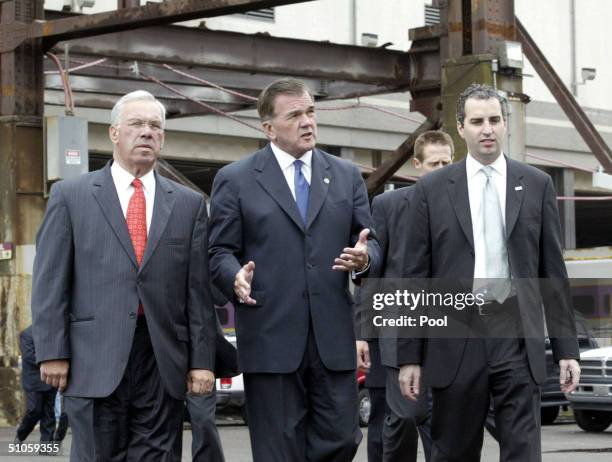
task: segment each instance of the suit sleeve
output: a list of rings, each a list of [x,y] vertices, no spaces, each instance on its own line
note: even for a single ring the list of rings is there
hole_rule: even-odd
[[[557,206],[556,194],[550,177],[548,177],[542,204],[542,229],[540,240],[540,261],[539,276],[543,282],[541,290],[547,326],[555,362],[564,359],[580,359],[577,341],[574,312],[572,306],[566,269],[562,253],[560,221]]]
[[[387,244],[387,226],[384,209],[384,201],[378,196],[373,199],[372,206],[372,219],[379,245],[379,249],[380,261],[377,268],[370,267],[368,274],[368,278],[382,278],[384,269],[384,261],[386,256]],[[363,304],[364,299],[363,292],[367,293],[370,291],[364,286],[370,282],[367,280],[362,282],[362,287],[357,286],[355,290],[355,335],[358,340],[372,340],[363,336],[364,329],[362,325],[369,318],[365,312],[369,307]]]
[[[213,282],[229,300],[235,300],[234,291],[234,284],[235,276],[241,268],[239,258],[242,252],[242,221],[238,195],[235,186],[224,170],[220,170],[216,176],[213,185],[211,196],[211,209],[209,250],[212,280]]]
[[[36,367],[36,357],[32,334],[31,330],[26,329],[22,331],[19,337],[20,349],[23,363],[28,362],[34,367]]]
[[[353,218],[352,225],[351,246],[355,245],[359,238],[359,233],[366,228],[370,229],[370,233],[368,237],[368,249],[369,265],[367,270],[355,274],[353,280],[355,284],[359,284],[360,279],[371,273],[375,274],[379,274],[380,270],[380,250],[378,241],[370,212],[370,208],[365,184],[358,169],[353,166]]]
[[[203,369],[214,370],[216,335],[216,315],[212,297],[208,255],[208,222],[205,201],[201,199],[191,239],[191,252],[189,264],[189,284],[187,306],[189,321],[190,351],[189,365],[190,369]]]
[[[373,199],[372,206],[372,219],[379,245],[380,262],[376,271],[370,271],[370,277],[382,277],[383,275],[386,261],[388,246],[388,226],[386,217],[387,213],[385,209],[385,202],[381,196],[378,196]]]
[[[416,182],[414,195],[410,205],[407,220],[406,247],[406,254],[404,258],[405,266],[403,273],[403,278],[414,279],[422,279],[431,277],[431,242],[429,228],[430,224],[429,215],[429,209],[423,180]],[[422,364],[425,338],[399,338],[397,348],[397,362],[399,366],[411,364]]]
[[[31,307],[32,311],[33,331],[37,363],[49,360],[70,358],[69,318],[70,306],[70,293],[72,284],[74,251],[71,221],[61,182],[53,185],[42,224],[36,237],[36,256],[34,261],[32,295]]]

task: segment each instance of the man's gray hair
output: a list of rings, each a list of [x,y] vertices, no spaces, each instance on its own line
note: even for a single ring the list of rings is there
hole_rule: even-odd
[[[503,119],[507,121],[507,100],[493,88],[487,85],[474,83],[465,89],[460,95],[457,102],[457,122],[462,126],[464,125],[465,115],[465,105],[467,100],[471,98],[480,100],[497,99],[500,103]]]
[[[116,125],[119,123],[123,106],[127,103],[135,101],[151,101],[156,103],[160,110],[162,121],[162,127],[165,127],[166,110],[163,104],[147,91],[143,90],[136,90],[121,97],[114,106],[111,113],[111,125]]]

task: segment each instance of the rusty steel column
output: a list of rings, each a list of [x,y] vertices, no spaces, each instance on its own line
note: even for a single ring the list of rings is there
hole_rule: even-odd
[[[471,54],[496,53],[499,46],[503,41],[509,40],[516,41],[516,31],[514,5],[514,0],[488,0],[480,1],[472,1],[471,22]]]
[[[461,160],[467,154],[465,144],[458,134],[456,127],[456,104],[459,94],[472,83],[480,83],[494,86],[499,90],[505,92],[514,109],[513,113],[516,118],[510,125],[514,130],[513,149],[504,148],[507,154],[510,150],[512,156],[520,158],[524,150],[524,110],[520,110],[527,100],[522,93],[522,78],[520,71],[512,69],[497,70],[500,45],[505,41],[517,41],[514,8],[514,0],[437,0],[441,8],[441,18],[447,22],[441,26],[447,29],[446,37],[441,40],[440,54],[447,59],[442,59],[441,96],[443,112],[443,129],[452,136],[455,146],[455,160]]]
[[[0,425],[14,425],[22,413],[23,404],[18,364],[19,355],[18,334],[30,321],[31,270],[34,251],[35,234],[40,223],[45,205],[42,192],[43,180],[42,118],[44,105],[43,92],[42,56],[40,52],[40,40],[25,42],[15,50],[0,54],[0,189],[0,248],[8,250],[0,254]],[[43,17],[43,0],[8,0],[0,3],[0,23],[9,34],[16,28]]]

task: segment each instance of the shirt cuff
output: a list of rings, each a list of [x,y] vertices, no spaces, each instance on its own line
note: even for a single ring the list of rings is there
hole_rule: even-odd
[[[352,279],[356,279],[362,276],[368,272],[370,268],[370,260],[368,256],[368,260],[366,265],[362,269],[358,271],[354,270],[351,271],[351,277]]]

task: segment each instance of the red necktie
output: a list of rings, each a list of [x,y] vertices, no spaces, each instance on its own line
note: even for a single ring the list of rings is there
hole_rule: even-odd
[[[132,183],[134,191],[129,201],[126,218],[128,229],[139,266],[142,261],[147,242],[146,203],[141,179],[135,178]],[[139,303],[138,312],[138,317],[144,314],[142,303]]]

